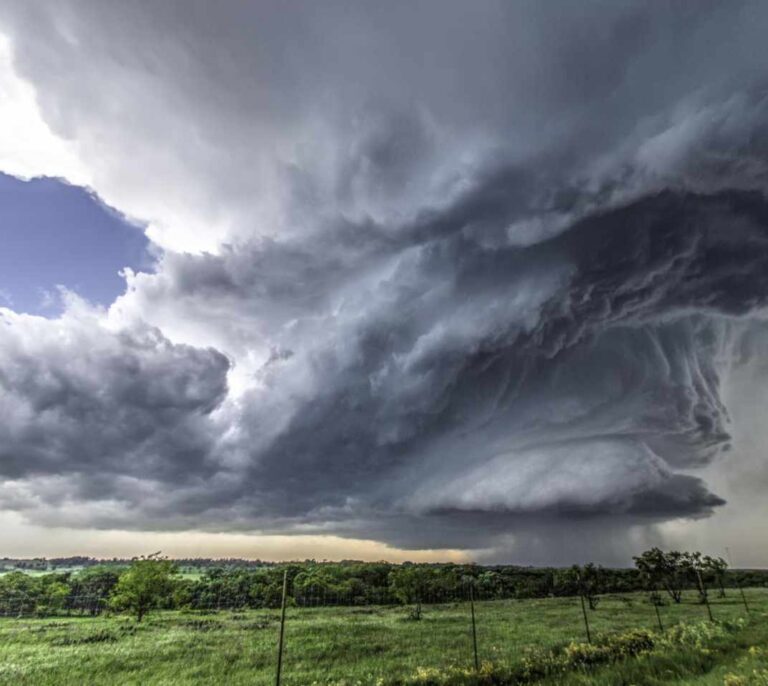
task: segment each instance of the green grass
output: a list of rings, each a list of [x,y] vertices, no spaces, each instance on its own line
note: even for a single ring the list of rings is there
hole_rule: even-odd
[[[0,684],[47,686],[71,684],[273,684],[279,614],[273,610],[201,615],[182,612],[156,612],[139,625],[125,616],[88,618],[0,619]],[[469,609],[467,603],[425,607],[422,620],[409,620],[407,608],[329,608],[288,610],[283,685],[292,686],[319,684],[375,684],[378,679],[407,678],[423,667],[470,667],[473,661]],[[601,684],[723,684],[725,677],[765,666],[765,655],[748,648],[768,644],[768,589],[747,590],[753,618],[747,627],[730,637],[719,650],[696,656],[659,654],[629,660],[626,665],[612,665],[588,674],[574,674],[556,683]],[[584,630],[578,598],[483,602],[476,603],[477,631],[480,659],[502,667],[516,665],[531,648],[548,648],[584,640]],[[588,612],[594,635],[613,634],[635,628],[656,629],[656,617],[643,594],[604,597],[597,610]],[[706,620],[706,611],[692,596],[681,605],[668,605],[660,609],[665,624]],[[734,619],[745,615],[737,594],[731,591],[726,599],[713,599],[713,613],[718,620]],[[666,671],[672,680],[663,681]]]
[[[605,667],[592,670],[574,669],[554,679],[541,681],[541,685],[576,686],[615,686],[623,684],[637,686],[659,686],[663,684],[722,686],[768,686],[768,616],[763,612],[762,617],[754,616],[744,626],[714,627],[708,622],[702,622],[699,626],[691,625],[695,640],[678,644],[663,645],[637,657],[618,661]],[[713,634],[706,636],[708,630]]]

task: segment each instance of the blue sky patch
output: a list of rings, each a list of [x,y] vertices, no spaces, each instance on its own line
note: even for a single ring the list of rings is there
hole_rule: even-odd
[[[56,286],[62,285],[95,303],[109,305],[124,289],[124,281],[118,272],[123,268],[146,269],[151,266],[151,258],[147,251],[148,242],[140,228],[130,224],[116,212],[106,207],[87,190],[53,178],[42,178],[25,181],[0,173],[0,306],[6,306],[20,312],[53,315],[61,310]]]

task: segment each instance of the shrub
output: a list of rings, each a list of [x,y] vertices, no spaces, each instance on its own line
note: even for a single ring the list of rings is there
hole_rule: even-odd
[[[381,681],[382,686],[500,686],[504,684],[528,684],[547,678],[555,678],[574,670],[587,670],[660,650],[677,649],[681,647],[705,650],[707,645],[743,626],[744,620],[732,623],[714,624],[710,622],[677,625],[665,633],[661,634],[642,629],[630,630],[620,634],[601,637],[593,644],[573,642],[558,650],[540,651],[531,651],[517,664],[511,667],[501,667],[486,663],[478,673],[469,668],[453,667],[446,669],[421,668],[411,677],[405,680]],[[735,680],[725,686],[738,686],[743,682]],[[763,684],[760,680],[745,682]]]

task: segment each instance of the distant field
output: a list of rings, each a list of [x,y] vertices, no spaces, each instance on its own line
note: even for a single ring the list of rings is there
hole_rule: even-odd
[[[279,613],[273,609],[205,614],[178,611],[156,612],[139,625],[125,616],[88,618],[0,619],[0,684],[47,686],[70,684],[273,684]],[[375,684],[378,678],[408,677],[421,667],[471,666],[473,660],[468,603],[425,607],[421,621],[410,619],[408,607],[288,609],[283,684],[294,686],[317,684]],[[584,640],[584,629],[578,597],[534,600],[481,602],[476,604],[477,626],[480,660],[510,665],[521,660],[527,647],[557,645]],[[606,634],[638,627],[656,628],[656,617],[644,594],[604,597],[597,610],[588,613],[594,634]],[[668,605],[661,608],[664,623],[706,620],[706,608],[694,602],[693,593],[681,606]],[[753,626],[768,633],[768,589],[750,589],[746,594],[752,607]],[[713,599],[714,618],[722,620],[745,616],[737,591],[729,591],[727,599]],[[734,649],[733,663],[749,658],[748,651]],[[714,681],[675,681],[675,683],[723,684],[723,674]],[[715,664],[711,669],[726,672],[728,665]],[[640,680],[631,683],[666,683]]]
[[[203,576],[204,572],[203,570],[193,569],[186,569],[182,568],[180,571],[178,576],[183,579],[195,580],[199,579]]]
[[[82,570],[81,566],[71,568],[58,568],[54,570],[19,569],[14,568],[12,569],[6,569],[0,570],[0,576],[13,572],[22,572],[25,574],[32,576],[41,576],[47,574],[56,573],[77,572]]]
[[[12,569],[4,569],[0,570],[0,577],[13,571],[19,571],[31,576],[39,576],[56,573],[57,574],[70,572],[75,573],[83,571],[85,567],[56,567],[58,568],[48,570]],[[178,577],[184,579],[197,580],[203,576],[205,570],[181,568]]]

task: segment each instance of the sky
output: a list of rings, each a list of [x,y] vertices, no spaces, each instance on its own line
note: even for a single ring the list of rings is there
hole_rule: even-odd
[[[738,565],[768,566],[766,422],[768,367],[768,53],[763,34],[768,6],[757,0],[688,3],[605,0],[570,1],[342,0],[243,3],[188,0],[0,0],[0,547],[8,555],[134,555],[161,549],[169,555],[454,560],[548,565],[592,561],[619,566],[650,545],[695,549],[721,556],[728,545]]]
[[[83,188],[49,177],[24,180],[0,173],[0,239],[2,243],[0,266],[3,305],[18,311],[32,314],[55,315],[61,312],[60,288],[71,290],[95,304],[107,306],[125,290],[120,271],[126,267],[136,269],[149,266],[152,262],[146,251],[146,239],[140,229],[129,224],[123,218],[104,206]]]

